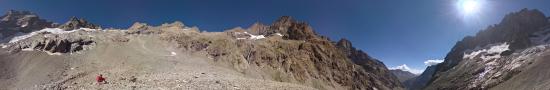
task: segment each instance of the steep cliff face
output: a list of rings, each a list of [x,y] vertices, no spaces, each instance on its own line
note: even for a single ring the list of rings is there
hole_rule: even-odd
[[[438,65],[438,66],[431,82],[425,89],[490,89],[503,83],[515,81],[510,81],[511,78],[535,78],[533,77],[521,77],[516,75],[523,73],[535,73],[533,72],[524,72],[525,70],[529,70],[533,62],[537,62],[537,58],[541,58],[547,50],[545,49],[547,44],[547,35],[546,31],[550,25],[544,14],[537,10],[532,10],[525,9],[508,15],[497,25],[490,26],[485,30],[479,32],[474,36],[465,37],[462,41],[457,42],[453,48],[447,55],[444,62]],[[531,89],[540,88],[542,87],[531,85],[526,85],[534,87],[526,88],[511,87],[507,89]],[[541,82],[537,84],[545,84]]]
[[[350,41],[346,39],[340,39],[335,45],[346,53],[347,57],[351,59],[354,63],[359,65],[363,67],[366,71],[368,71],[374,75],[370,76],[373,77],[377,79],[378,80],[382,80],[383,84],[388,85],[400,85],[400,83],[396,83],[396,82],[400,82],[399,79],[396,79],[397,77],[391,73],[383,63],[376,59],[371,57],[363,51],[355,49],[352,45]]]

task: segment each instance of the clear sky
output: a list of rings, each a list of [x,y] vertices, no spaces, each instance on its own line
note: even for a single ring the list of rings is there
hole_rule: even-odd
[[[269,24],[279,17],[285,15],[292,16],[299,20],[309,22],[314,29],[322,35],[328,36],[333,40],[344,38],[351,40],[356,48],[363,50],[372,56],[382,61],[389,67],[405,64],[411,68],[421,70],[425,68],[424,61],[432,59],[442,59],[456,42],[467,35],[472,35],[489,25],[498,23],[502,17],[508,13],[521,10],[522,8],[539,9],[549,16],[550,12],[550,0],[475,0],[475,5],[467,4],[469,8],[462,8],[458,0],[85,0],[0,0],[0,13],[10,9],[19,10],[27,10],[37,13],[43,18],[62,24],[72,16],[80,17],[104,27],[127,28],[134,22],[138,21],[156,25],[177,20],[184,22],[187,26],[198,26],[201,30],[214,31],[220,31],[238,26],[247,27],[256,22]]]

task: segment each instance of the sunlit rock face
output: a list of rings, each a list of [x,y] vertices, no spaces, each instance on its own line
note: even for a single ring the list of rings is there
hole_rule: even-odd
[[[544,33],[550,25],[548,20],[544,14],[537,10],[522,9],[523,10],[506,15],[500,23],[495,25],[490,26],[486,29],[479,32],[474,36],[468,36],[456,43],[456,44],[447,55],[444,62],[438,65],[437,69],[426,89],[487,89],[499,87],[501,83],[506,83],[515,78],[530,78],[528,77],[521,77],[518,75],[525,73],[534,73],[532,72],[521,72],[530,69],[530,63],[538,62],[537,60],[543,57],[547,52],[544,40],[549,33]],[[516,88],[519,89],[530,89],[528,88]]]

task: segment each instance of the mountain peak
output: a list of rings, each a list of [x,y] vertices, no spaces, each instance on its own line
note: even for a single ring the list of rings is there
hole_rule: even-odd
[[[282,16],[272,24],[274,25],[272,26],[283,26],[281,27],[288,26],[286,27],[290,26],[290,24],[297,22],[294,20],[293,19],[291,16]]]
[[[0,30],[11,30],[9,31],[3,31],[4,36],[9,36],[17,32],[21,32],[26,33],[36,30],[39,30],[48,27],[54,27],[55,25],[51,22],[41,19],[35,14],[29,11],[25,11],[9,10],[2,16],[0,16]]]
[[[22,11],[12,10],[8,10],[10,11],[6,12],[6,14],[2,16],[2,20],[0,21],[12,21],[16,20],[20,18],[27,17],[37,17],[35,18],[39,17],[33,13],[29,11]]]
[[[73,17],[70,18],[69,21],[68,21],[64,24],[58,27],[64,30],[72,30],[82,28],[98,29],[102,28],[100,26],[90,23],[84,19],[81,18],[81,19],[78,18],[73,16]]]
[[[6,12],[6,15],[17,15],[15,16],[20,15],[33,15],[35,14],[29,11],[22,11],[14,10],[10,10]]]
[[[518,12],[511,13],[506,15],[502,21],[501,20],[501,25],[505,25],[520,24],[531,25],[535,27],[539,27],[549,23],[549,21],[548,21],[543,13],[537,9],[527,9],[525,8]]]
[[[336,44],[336,46],[337,46],[342,49],[346,52],[352,52],[350,51],[354,49],[352,45],[351,41],[348,40],[344,38],[340,39]]]

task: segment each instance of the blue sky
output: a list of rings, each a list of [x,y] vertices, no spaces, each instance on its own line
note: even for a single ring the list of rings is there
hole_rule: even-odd
[[[302,21],[307,21],[316,31],[322,35],[328,36],[333,40],[344,38],[351,40],[356,48],[366,51],[370,55],[382,61],[389,67],[406,64],[413,69],[425,69],[424,61],[431,59],[442,59],[456,42],[467,35],[472,35],[489,25],[498,23],[502,17],[508,13],[521,10],[522,8],[539,9],[548,15],[550,11],[549,0],[481,0],[485,3],[479,5],[479,12],[464,19],[462,12],[456,8],[456,0],[86,0],[1,0],[0,5],[0,13],[10,9],[19,10],[27,10],[35,12],[43,18],[62,24],[72,16],[80,17],[104,27],[127,28],[134,22],[138,21],[156,25],[177,20],[182,21],[189,26],[198,26],[201,30],[214,31],[220,31],[238,26],[247,27],[256,22],[269,24],[280,16],[287,15]]]

